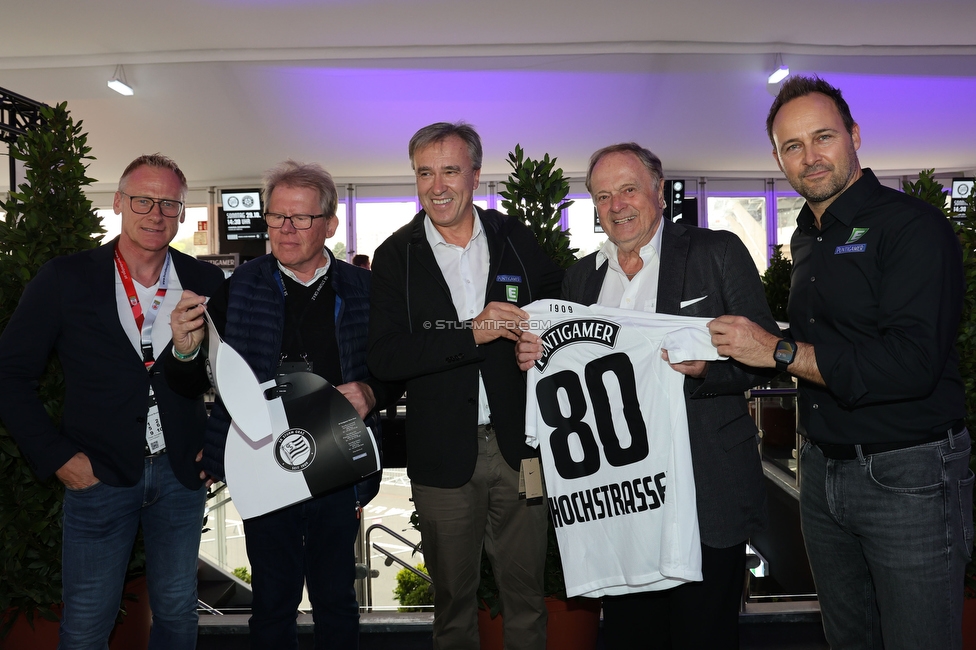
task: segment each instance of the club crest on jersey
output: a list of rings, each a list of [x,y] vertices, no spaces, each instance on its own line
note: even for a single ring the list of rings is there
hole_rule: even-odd
[[[560,322],[539,335],[543,348],[542,357],[534,363],[540,371],[544,371],[551,357],[561,348],[574,343],[584,342],[600,344],[614,349],[620,328],[619,324],[610,321],[598,319],[581,319]]]
[[[277,439],[274,446],[274,459],[285,471],[300,472],[310,465],[315,455],[315,441],[308,431],[298,428],[292,428],[281,434]]]

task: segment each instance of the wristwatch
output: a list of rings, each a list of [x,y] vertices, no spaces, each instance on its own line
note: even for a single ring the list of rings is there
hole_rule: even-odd
[[[776,369],[781,372],[786,371],[795,358],[797,349],[797,343],[793,340],[784,338],[777,342],[773,356],[776,365]]]

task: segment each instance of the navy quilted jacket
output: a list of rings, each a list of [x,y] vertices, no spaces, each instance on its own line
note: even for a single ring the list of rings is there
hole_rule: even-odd
[[[223,287],[227,292],[226,314],[214,313],[221,305],[218,299],[211,312],[218,327],[224,319],[223,339],[244,357],[262,383],[275,376],[280,354],[284,321],[284,299],[274,276],[278,264],[270,253],[242,265]],[[371,379],[366,362],[369,304],[370,272],[334,259],[329,252],[331,260],[331,282],[336,295],[335,320],[343,382],[366,381],[373,387],[378,406],[386,405],[387,392],[382,384]],[[219,398],[214,404],[206,430],[202,468],[212,476],[223,479],[224,474],[223,458],[230,417]],[[374,495],[379,481],[378,475],[371,486],[360,485],[360,501],[363,505]],[[375,411],[365,422],[379,435],[379,422]]]

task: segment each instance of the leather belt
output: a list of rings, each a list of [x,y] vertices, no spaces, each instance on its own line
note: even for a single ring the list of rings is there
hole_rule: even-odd
[[[957,435],[966,429],[965,422],[959,419],[948,432],[942,432],[921,440],[886,443],[871,443],[858,445],[850,444],[835,444],[810,441],[820,449],[826,458],[834,460],[853,460],[858,458],[857,446],[859,446],[863,456],[910,448],[947,439],[948,437]]]
[[[145,447],[145,458],[153,458],[158,457],[168,452],[166,447],[155,453],[150,452],[147,444]]]

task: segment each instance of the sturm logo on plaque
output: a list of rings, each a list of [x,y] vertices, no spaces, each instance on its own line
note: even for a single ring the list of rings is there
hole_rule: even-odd
[[[311,463],[315,455],[315,443],[309,432],[299,428],[294,428],[286,431],[277,438],[274,447],[274,456],[277,463],[284,469],[288,471],[299,472],[307,468]]]

